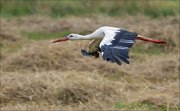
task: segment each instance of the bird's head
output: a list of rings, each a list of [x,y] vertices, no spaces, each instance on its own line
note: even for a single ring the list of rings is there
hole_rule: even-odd
[[[53,43],[65,41],[70,40],[77,40],[81,38],[81,35],[75,34],[68,34],[70,35],[63,37],[65,38],[61,38],[52,42]]]

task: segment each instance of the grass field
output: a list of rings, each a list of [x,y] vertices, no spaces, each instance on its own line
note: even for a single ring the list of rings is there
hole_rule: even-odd
[[[127,2],[123,1],[109,2],[104,0],[95,2],[89,1],[53,1],[49,2],[45,1],[1,1],[1,8],[0,51],[1,49],[0,60],[1,74],[0,106],[1,110],[45,110],[68,109],[66,110],[79,109],[115,109],[159,111],[180,111],[180,103],[179,99],[180,95],[179,86],[180,57],[179,52],[180,42],[178,3],[180,1],[157,1],[149,2],[143,1]],[[130,51],[130,65],[124,64],[120,66],[109,62],[103,61],[101,57],[99,59],[84,57],[80,54],[80,49],[86,49],[90,41],[86,40],[82,41],[68,41],[63,43],[55,44],[50,43],[55,39],[73,33],[87,34],[102,26],[111,26],[122,27],[148,37],[167,41],[167,45],[160,45],[141,41],[137,41],[133,48]],[[91,10],[92,5],[97,7]],[[86,8],[81,5],[86,4]],[[127,3],[127,7],[123,6]]]

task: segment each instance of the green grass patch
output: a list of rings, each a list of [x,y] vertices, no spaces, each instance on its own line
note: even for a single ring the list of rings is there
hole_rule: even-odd
[[[48,39],[55,38],[63,37],[71,33],[66,31],[64,32],[23,32],[22,35],[23,35],[29,39],[34,40],[44,40]]]
[[[158,45],[157,46],[153,46],[148,48],[146,48],[142,46],[137,46],[132,48],[131,51],[136,54],[142,54],[155,55],[160,55],[163,51],[163,47]]]
[[[7,1],[1,0],[0,5],[1,9],[0,7],[1,11],[0,12],[1,16],[7,17],[22,16],[27,15],[31,15],[35,13],[36,13],[35,10],[33,3],[35,2],[30,2],[23,0],[25,1],[16,1],[18,0],[11,1],[13,0]]]
[[[15,43],[16,44],[12,43],[5,44],[1,43],[0,46],[0,52],[6,51],[14,53],[15,52],[20,51],[18,50],[22,49],[22,44],[17,44]]]
[[[141,104],[133,103],[127,104],[122,102],[118,102],[115,104],[115,108],[122,109],[138,109],[151,110],[153,109],[153,105],[151,104]]]
[[[156,110],[161,111],[168,111],[167,107],[165,106],[160,106],[162,107],[158,106],[157,106],[153,104],[147,103],[142,104],[138,103],[128,103],[119,102],[115,103],[115,108],[119,109],[132,110],[133,109],[134,110],[138,109],[143,110],[152,111]]]
[[[74,15],[75,16],[81,16],[85,15],[98,14],[114,16],[120,16],[129,15],[142,14],[153,17],[153,18],[161,16],[166,16],[179,14],[179,9],[180,11],[179,4],[179,0],[164,0],[146,1],[130,0],[132,1],[126,0],[128,1],[122,0],[108,0],[110,1],[104,0],[75,0],[58,0],[60,1],[54,0],[49,0],[51,1],[43,0],[1,0],[0,8],[0,12],[1,16],[6,17],[13,17],[37,14],[40,15],[48,15],[54,17],[62,17],[70,15],[70,16]]]

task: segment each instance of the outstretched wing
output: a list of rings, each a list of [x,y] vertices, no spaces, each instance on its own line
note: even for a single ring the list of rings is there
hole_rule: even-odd
[[[128,52],[129,54],[129,48],[131,48],[135,42],[135,40],[138,35],[137,33],[131,32],[124,30],[115,30],[117,31],[111,30],[106,30],[105,32],[104,30],[105,36],[101,43],[100,42],[100,47],[102,52],[103,60],[112,61],[110,62],[115,62],[120,65],[122,61],[128,64],[129,64],[129,57]]]
[[[84,50],[81,50],[82,54],[85,56],[90,56],[88,55],[92,56],[95,56],[97,59],[99,56],[98,50],[99,52],[100,50],[99,46],[102,40],[103,39],[95,39],[91,41],[88,48],[88,51]]]

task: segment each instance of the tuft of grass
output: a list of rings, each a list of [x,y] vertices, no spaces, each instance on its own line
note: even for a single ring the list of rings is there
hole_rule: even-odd
[[[71,33],[67,31],[63,31],[65,32],[23,32],[22,34],[29,39],[34,40],[42,40],[54,38],[62,37],[67,35]]]

